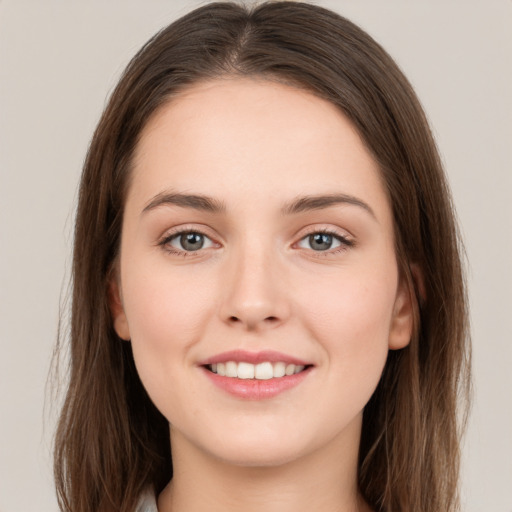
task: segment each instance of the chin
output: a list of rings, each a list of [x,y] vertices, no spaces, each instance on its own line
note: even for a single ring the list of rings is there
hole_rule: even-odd
[[[225,463],[238,467],[255,468],[269,468],[282,466],[291,462],[298,458],[300,451],[291,447],[288,449],[282,447],[278,451],[268,447],[264,447],[259,444],[257,446],[245,447],[241,447],[237,450],[230,447],[229,453],[224,452],[222,453],[217,452],[212,454]]]
[[[231,429],[229,435],[222,435],[217,437],[213,443],[211,438],[201,448],[207,452],[216,459],[235,466],[246,467],[275,467],[287,464],[317,448],[314,437],[308,441],[308,436],[296,431],[292,433],[287,430],[277,429],[266,432],[262,429],[238,431],[238,435]]]

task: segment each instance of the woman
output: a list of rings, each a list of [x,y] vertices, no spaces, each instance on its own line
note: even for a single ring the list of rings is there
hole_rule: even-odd
[[[458,448],[457,395],[466,390],[468,349],[465,293],[452,206],[437,151],[417,98],[391,58],[362,30],[330,11],[303,3],[270,1],[252,9],[229,3],[210,4],[190,13],[156,35],[133,59],[113,94],[92,140],[82,178],[75,233],[70,384],[57,435],[55,469],[62,511],[138,510],[242,510],[457,511]]]

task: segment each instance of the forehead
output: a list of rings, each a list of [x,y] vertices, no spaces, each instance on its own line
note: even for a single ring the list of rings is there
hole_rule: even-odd
[[[153,151],[158,138],[160,143],[166,138],[166,149],[177,149],[179,142],[192,136],[198,138],[197,143],[204,149],[211,142],[221,151],[227,143],[232,151],[241,152],[249,143],[265,145],[270,148],[279,143],[283,152],[303,143],[309,143],[302,148],[304,152],[310,147],[313,151],[322,145],[324,150],[334,143],[340,151],[368,160],[369,156],[354,126],[335,105],[305,90],[262,78],[248,78],[229,77],[197,83],[181,92],[157,110],[143,129],[136,153],[136,157],[145,156],[149,145]],[[226,140],[225,134],[230,134],[230,139]],[[279,131],[279,139],[274,137]]]
[[[369,201],[381,201],[385,194],[378,167],[352,124],[335,105],[306,91],[280,83],[259,79],[227,78],[200,83],[179,94],[158,110],[144,128],[135,153],[131,195],[147,199],[169,187],[203,193],[228,200],[236,196],[257,200],[272,197],[284,199],[306,193],[331,193],[335,191],[364,197]]]

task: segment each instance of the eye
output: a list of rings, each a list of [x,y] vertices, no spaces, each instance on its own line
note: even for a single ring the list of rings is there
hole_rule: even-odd
[[[300,240],[297,246],[304,249],[311,249],[317,252],[323,252],[339,248],[345,248],[353,245],[353,242],[339,235],[329,232],[316,232],[308,235]]]
[[[185,231],[181,232],[175,233],[165,238],[161,243],[164,246],[172,253],[194,252],[199,250],[208,248],[213,246],[214,244],[210,238],[204,234],[196,231]]]

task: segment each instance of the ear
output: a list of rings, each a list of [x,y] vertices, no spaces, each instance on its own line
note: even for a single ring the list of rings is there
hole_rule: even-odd
[[[131,337],[127,320],[122,301],[120,286],[116,275],[112,275],[109,281],[108,288],[108,297],[109,307],[112,318],[114,329],[119,337],[124,340],[129,341]]]
[[[402,275],[400,279],[395,300],[392,319],[390,328],[388,344],[390,350],[402,349],[408,345],[412,337],[414,325],[414,314],[415,309],[414,305],[415,299],[411,281]]]

